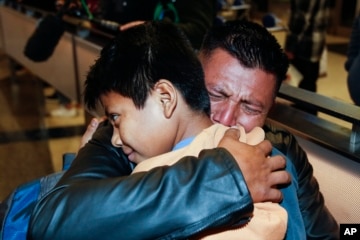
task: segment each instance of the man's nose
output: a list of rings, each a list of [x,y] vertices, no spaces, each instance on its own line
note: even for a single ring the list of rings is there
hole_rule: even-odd
[[[220,123],[227,126],[232,126],[236,125],[236,123],[238,112],[238,106],[235,104],[231,105],[229,104],[227,105],[222,107],[217,110],[214,111],[212,117],[214,122]]]

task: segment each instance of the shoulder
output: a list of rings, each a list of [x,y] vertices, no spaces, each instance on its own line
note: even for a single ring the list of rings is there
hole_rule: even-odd
[[[273,145],[273,147],[275,147],[285,154],[286,152],[285,153],[287,147],[291,142],[295,140],[293,135],[287,130],[284,128],[279,127],[269,123],[266,123],[263,127],[263,129],[265,133],[265,139],[269,140]]]
[[[298,143],[294,135],[284,128],[279,127],[268,123],[263,126],[265,133],[265,139],[269,140],[275,148],[276,148],[286,156],[289,160],[293,162],[293,163],[297,169],[302,166],[307,165],[308,159],[305,152],[302,148]]]

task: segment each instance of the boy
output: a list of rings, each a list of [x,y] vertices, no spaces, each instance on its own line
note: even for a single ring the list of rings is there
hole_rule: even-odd
[[[176,160],[179,156],[192,155],[197,155],[202,148],[214,148],[227,128],[218,124],[213,124],[209,117],[210,113],[210,103],[204,82],[204,77],[201,64],[184,36],[174,25],[156,22],[150,22],[124,31],[109,45],[102,51],[101,56],[90,70],[85,85],[85,103],[90,108],[95,108],[99,99],[113,126],[112,145],[122,148],[130,161],[139,164],[135,171],[143,171],[152,168],[149,164],[164,165],[173,164],[168,160]],[[265,218],[255,218],[250,221],[249,227],[241,228],[240,236],[244,236],[252,238],[277,239],[283,238],[286,230],[286,212],[276,204],[259,204],[264,210],[257,208],[256,214],[267,212],[272,215],[274,221],[268,221],[256,222],[262,228],[250,228],[257,219],[263,220]],[[149,158],[172,151],[169,156],[165,154],[150,160]],[[230,231],[218,234],[223,237]],[[246,136],[243,130],[242,138],[244,142]],[[264,137],[261,129],[260,139]],[[210,235],[215,238],[220,237],[216,235]],[[259,127],[254,131],[260,131]],[[255,132],[255,143],[257,135]],[[163,163],[158,159],[162,158]],[[248,136],[251,140],[252,135]]]

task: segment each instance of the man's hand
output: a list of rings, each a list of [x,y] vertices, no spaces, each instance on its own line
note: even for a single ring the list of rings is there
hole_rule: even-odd
[[[135,26],[140,25],[144,23],[145,23],[145,21],[139,20],[135,21],[134,21],[121,25],[120,27],[120,31],[123,31]]]
[[[91,140],[93,135],[97,129],[100,123],[104,121],[107,118],[105,117],[98,118],[100,119],[94,118],[92,119],[87,127],[87,128],[81,139],[80,144],[80,145],[79,149],[83,147],[87,142]]]
[[[236,129],[232,128],[227,131],[222,139],[219,143],[218,147],[222,147],[228,150],[236,160],[241,170],[246,182],[252,198],[254,202],[262,202],[267,201],[278,202],[282,200],[282,195],[281,190],[277,189],[277,185],[290,183],[291,179],[290,174],[284,170],[286,162],[283,156],[277,156],[269,157],[272,149],[272,146],[270,142],[266,140],[254,146],[253,146],[239,142],[240,131]]]

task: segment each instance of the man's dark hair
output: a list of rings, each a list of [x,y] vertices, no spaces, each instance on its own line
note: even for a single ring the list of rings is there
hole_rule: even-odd
[[[279,44],[276,38],[264,27],[254,22],[246,20],[227,21],[224,25],[215,26],[209,31],[205,37],[200,50],[200,54],[206,58],[211,57],[212,51],[221,48],[237,59],[241,65],[247,68],[259,68],[264,71],[275,75],[277,79],[276,92],[277,93],[283,80],[285,80],[289,64],[288,58]]]
[[[91,110],[95,109],[101,95],[105,94],[112,91],[132,99],[136,107],[141,108],[143,107],[148,96],[157,81],[161,79],[167,79],[175,86],[182,95],[189,107],[194,110],[204,112],[208,115],[210,114],[210,103],[204,80],[204,75],[201,64],[189,41],[181,30],[171,23],[157,22],[148,22],[121,32],[106,46],[102,50],[99,58],[90,69],[85,82],[84,101],[86,106]]]

